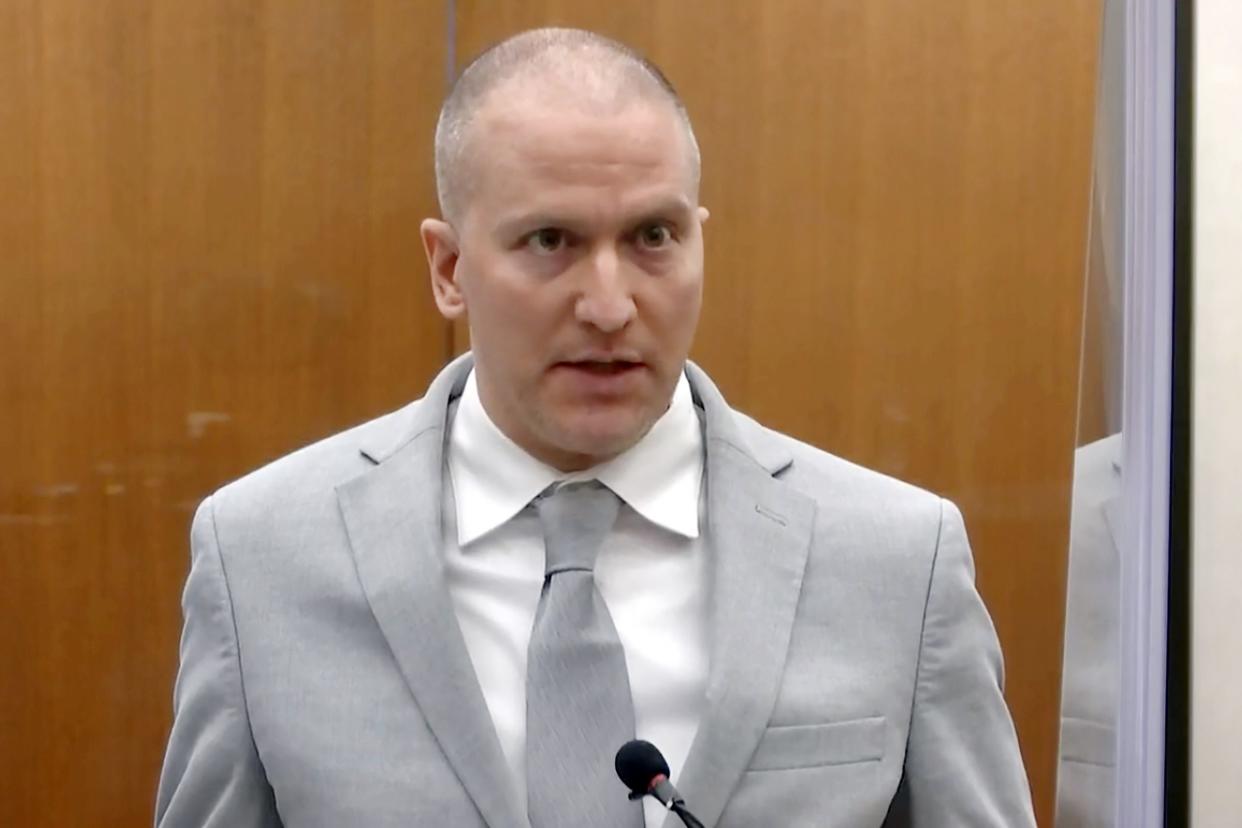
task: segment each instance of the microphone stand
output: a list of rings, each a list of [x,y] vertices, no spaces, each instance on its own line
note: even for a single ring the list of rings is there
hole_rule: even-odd
[[[701,822],[680,802],[673,802],[668,809],[678,815],[686,828],[705,828]]]
[[[645,794],[634,792],[629,795],[630,800],[639,800],[648,795],[655,797],[667,810],[676,814],[687,828],[705,828],[702,822],[687,809],[680,795],[668,782],[664,780],[654,786],[649,793]]]

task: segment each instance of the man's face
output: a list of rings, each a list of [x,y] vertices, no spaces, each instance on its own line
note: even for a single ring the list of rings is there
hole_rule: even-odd
[[[472,187],[455,227],[429,220],[423,226],[439,306],[447,316],[467,315],[481,398],[489,415],[510,438],[541,460],[564,470],[582,468],[617,455],[636,443],[666,410],[691,344],[700,311],[703,270],[702,224],[707,212],[699,207],[688,139],[674,107],[659,101],[638,101],[604,114],[542,104],[532,98],[488,102],[475,124],[468,167]]]

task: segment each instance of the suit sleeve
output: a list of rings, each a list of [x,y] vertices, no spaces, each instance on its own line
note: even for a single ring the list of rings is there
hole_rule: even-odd
[[[216,532],[213,500],[209,498],[197,509],[191,533],[191,566],[183,597],[184,623],[180,651],[180,665],[174,693],[174,718],[158,790],[155,820],[157,828],[243,828],[281,825],[270,788],[252,736],[246,706],[232,606]]]
[[[974,583],[974,567],[960,511],[948,501],[942,501],[940,530],[927,599],[903,785],[906,790],[909,824],[918,828],[948,826],[1035,826],[1030,793],[1013,724],[1002,693],[1002,658],[995,629]]]

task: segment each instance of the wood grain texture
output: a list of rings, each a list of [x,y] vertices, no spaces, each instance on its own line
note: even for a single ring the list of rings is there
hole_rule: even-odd
[[[993,614],[1006,654],[1007,696],[1015,717],[1041,824],[1051,824],[1055,778],[1069,502],[1079,363],[1099,5],[1068,0],[947,3],[822,0],[583,4],[570,0],[457,0],[458,63],[502,37],[531,26],[559,24],[588,27],[635,45],[656,60],[679,88],[693,117],[704,154],[703,201],[714,213],[707,227],[707,283],[704,317],[694,353],[734,403],[770,425],[838,454],[944,493],[963,507],[976,554],[979,584]]]
[[[434,211],[430,137],[445,81],[445,4],[402,0],[204,0],[170,3],[153,0],[17,0],[0,5],[0,223],[0,653],[0,826],[129,826],[149,824],[171,707],[190,512],[212,488],[288,450],[415,398],[448,354],[448,330],[432,307],[416,225]]]

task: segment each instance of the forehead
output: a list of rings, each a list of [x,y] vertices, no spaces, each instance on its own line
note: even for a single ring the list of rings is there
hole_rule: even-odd
[[[618,104],[564,106],[528,93],[488,103],[476,123],[473,171],[476,177],[476,197],[484,209],[516,208],[534,202],[589,200],[598,205],[651,198],[683,198],[693,202],[694,177],[690,146],[679,114],[671,103],[641,98]]]

